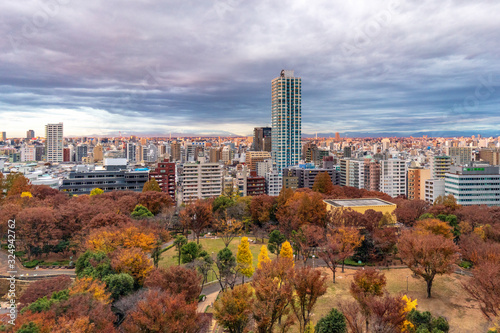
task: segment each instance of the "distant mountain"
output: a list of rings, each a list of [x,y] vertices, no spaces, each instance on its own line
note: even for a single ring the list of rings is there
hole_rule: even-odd
[[[375,138],[384,137],[421,137],[425,135],[429,137],[469,137],[473,135],[477,136],[478,134],[484,137],[496,137],[500,136],[500,130],[496,130],[484,131],[478,130],[480,131],[423,131],[410,133],[404,132],[355,132],[339,133],[340,137],[345,138],[353,138],[360,137],[358,138],[369,137]],[[335,138],[335,132],[331,132],[329,133],[317,133],[317,137],[330,137]],[[312,138],[316,137],[316,133],[312,134],[308,133],[302,133],[302,137],[307,138]]]

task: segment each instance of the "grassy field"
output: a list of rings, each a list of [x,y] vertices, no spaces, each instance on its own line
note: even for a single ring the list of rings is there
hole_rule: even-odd
[[[223,241],[219,238],[215,239],[211,238],[200,238],[200,243],[203,249],[209,253],[213,257],[211,258],[216,258],[217,253],[225,247]],[[168,267],[179,264],[178,263],[177,253],[175,247],[174,247],[163,253],[159,263],[159,267]],[[254,243],[250,242],[250,249],[252,253],[253,257],[254,266],[256,267],[258,262],[258,255],[260,251],[261,246],[266,244],[260,243],[260,239],[259,242]],[[238,246],[241,240],[241,237],[237,237],[229,244],[229,248],[233,253],[234,256],[236,256]],[[211,272],[210,274],[209,272],[208,281],[213,281],[214,279]],[[249,240],[255,240],[255,237],[249,237]],[[270,254],[270,258],[274,258],[275,256]]]
[[[389,270],[383,270],[387,280],[387,284],[386,289],[392,294],[406,294],[412,299],[417,299],[417,309],[420,311],[429,311],[435,316],[442,316],[446,318],[450,325],[450,332],[457,333],[473,332],[475,333],[486,332],[489,326],[479,309],[478,304],[466,295],[461,286],[460,282],[469,278],[467,277],[455,274],[436,277],[433,284],[432,295],[431,299],[426,299],[426,284],[423,279],[412,277],[412,272],[408,269],[393,269]],[[345,273],[336,273],[336,284],[332,283],[332,275],[330,271],[326,269],[322,269],[323,273],[327,276],[328,289],[327,294],[319,299],[315,311],[313,322],[315,323],[333,307],[336,307],[340,300],[352,299],[349,293],[349,287],[356,270],[346,268]],[[407,285],[407,276],[408,278],[408,292],[406,291]]]

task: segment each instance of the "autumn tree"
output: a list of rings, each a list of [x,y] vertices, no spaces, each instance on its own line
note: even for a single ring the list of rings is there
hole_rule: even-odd
[[[193,303],[201,293],[201,275],[194,270],[179,266],[172,266],[166,269],[162,268],[153,269],[144,282],[144,286],[148,288],[159,288],[173,295],[182,295],[187,303]]]
[[[260,252],[258,256],[258,263],[257,267],[258,269],[262,268],[262,263],[270,262],[271,261],[268,255],[268,253],[267,249],[265,245],[263,245],[260,250]]]
[[[304,265],[306,264],[309,257],[314,251],[322,242],[324,234],[324,230],[317,226],[308,224],[303,226],[297,231],[292,231],[292,238],[294,245],[298,252],[302,254]]]
[[[397,207],[394,212],[397,218],[398,222],[405,224],[407,226],[412,226],[419,218],[423,214],[428,210],[431,205],[427,201],[421,200],[415,200],[397,199],[396,201]]]
[[[226,213],[224,216],[220,216],[214,220],[214,228],[217,232],[217,234],[222,240],[227,248],[233,239],[241,234],[243,227],[243,222],[233,219],[228,218]]]
[[[250,318],[253,302],[253,291],[249,286],[244,284],[244,285],[237,286],[232,290],[228,290],[222,293],[221,297],[214,303],[214,316],[218,323],[230,333],[241,333],[245,332],[250,320]]]
[[[59,276],[35,281],[29,284],[28,286],[21,295],[19,299],[19,302],[24,305],[27,305],[33,302],[42,297],[52,295],[52,293],[66,289],[71,285],[72,281],[69,275],[61,275]]]
[[[313,186],[312,190],[323,194],[327,194],[332,192],[333,190],[333,184],[331,178],[328,173],[328,172],[324,171],[326,172],[321,172],[316,175]]]
[[[8,196],[13,196],[20,195],[24,192],[31,192],[31,185],[28,179],[21,173],[10,173],[6,178],[4,188]]]
[[[152,264],[151,259],[148,258],[144,252],[137,248],[123,248],[125,249],[120,249],[114,252],[111,261],[111,265],[114,270],[119,273],[127,273],[133,277],[137,285],[141,285],[148,274],[153,268]]]
[[[250,213],[253,223],[258,226],[262,227],[268,223],[272,218],[273,212],[273,208],[275,204],[275,198],[267,195],[262,195],[253,197],[250,205]]]
[[[95,188],[93,189],[92,189],[89,195],[90,196],[97,196],[102,194],[105,192],[101,189],[99,188]]]
[[[126,332],[134,333],[145,332],[149,332],[190,333],[198,332],[207,325],[205,317],[197,313],[197,308],[196,303],[187,303],[182,295],[173,295],[165,291],[158,289],[149,289],[146,293],[144,298],[138,302],[134,309],[129,312],[122,326]]]
[[[446,238],[453,239],[452,227],[447,223],[438,219],[426,219],[418,221],[415,225],[414,228],[415,231],[422,234],[428,234],[441,235]]]
[[[151,191],[161,192],[161,189],[156,179],[154,178],[152,178],[146,182],[143,187],[142,192],[146,192]]]
[[[326,277],[322,276],[320,271],[307,266],[305,266],[296,269],[291,279],[292,287],[294,291],[291,306],[296,318],[299,323],[299,331],[303,333],[310,320],[311,315],[318,298],[325,294],[327,289],[326,284]]]
[[[69,290],[69,296],[76,294],[89,293],[93,298],[106,304],[111,303],[111,294],[107,292],[105,283],[97,279],[94,279],[90,277],[84,277],[76,280],[73,284]]]
[[[291,244],[287,241],[285,241],[282,245],[280,252],[280,258],[281,258],[288,262],[291,267],[295,266],[294,265],[294,259],[293,250]]]
[[[187,206],[180,214],[180,218],[183,225],[187,228],[193,230],[194,234],[195,234],[197,239],[197,243],[199,243],[199,239],[201,232],[211,224],[213,220],[212,208],[209,201],[203,200],[196,200]]]
[[[431,234],[423,234],[417,231],[405,231],[400,238],[398,245],[399,253],[404,263],[417,275],[423,277],[427,284],[427,297],[431,298],[431,290],[433,281],[436,275],[448,274],[453,271],[453,265],[458,258],[458,248],[452,240],[441,235]]]
[[[386,286],[386,279],[384,274],[377,272],[374,268],[369,268],[365,270],[357,271],[350,286],[350,293],[358,303],[361,311],[365,318],[366,331],[369,332],[369,321],[371,308],[370,307],[371,303],[373,302],[375,297],[379,297],[383,295],[385,284]]]
[[[252,309],[252,316],[256,323],[256,332],[262,333],[273,332],[274,329],[281,324],[280,330],[284,331],[293,324],[293,317],[289,316],[291,306],[293,291],[290,277],[294,272],[287,261],[277,257],[277,259],[268,263],[262,263],[262,268],[256,270],[251,284],[254,289],[255,297]]]
[[[240,244],[238,245],[237,258],[236,256],[237,264],[237,269],[242,276],[242,283],[244,283],[244,277],[250,277],[254,274],[255,269],[253,265],[253,256],[250,250],[250,245],[247,237],[242,237]]]

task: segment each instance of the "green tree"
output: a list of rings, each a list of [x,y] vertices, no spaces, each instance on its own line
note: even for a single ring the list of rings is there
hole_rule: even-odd
[[[189,263],[200,257],[204,257],[208,255],[207,251],[202,250],[202,245],[195,242],[190,242],[181,247],[181,262],[184,263]]]
[[[236,269],[237,265],[236,260],[232,252],[229,248],[224,248],[218,252],[216,262],[219,273],[218,277],[216,274],[216,276],[220,284],[222,290],[224,290],[228,287],[233,288],[236,281]]]
[[[103,252],[93,252],[88,250],[80,256],[77,261],[75,267],[75,271],[76,275],[80,278],[88,276],[93,278],[102,279],[106,276],[114,273],[114,272],[111,266],[111,261],[109,257]]]
[[[111,294],[111,295],[115,300],[122,296],[126,295],[133,291],[134,287],[134,280],[132,276],[126,273],[121,273],[119,274],[112,274],[107,276],[103,278],[103,282],[105,282],[108,290]]]
[[[94,196],[103,194],[105,192],[102,189],[98,188],[93,188],[95,189],[91,189],[93,190],[91,191],[89,196]]]
[[[250,277],[254,274],[255,269],[253,265],[253,256],[250,250],[249,242],[247,237],[242,237],[240,244],[238,245],[237,258],[238,270],[242,275],[242,283],[244,283],[244,277]]]
[[[313,191],[325,194],[329,193],[334,190],[333,184],[331,178],[328,173],[328,172],[324,171],[326,172],[321,172],[317,174],[315,178],[313,187]]]
[[[132,217],[137,218],[141,218],[152,217],[153,215],[146,207],[140,204],[137,204],[131,214]]]
[[[347,333],[347,326],[345,317],[342,312],[338,311],[337,309],[333,308],[327,315],[319,320],[315,328],[315,333]]]
[[[19,330],[16,331],[19,333],[38,333],[40,332],[40,328],[37,324],[33,322],[31,322],[23,324]]]
[[[177,235],[174,240],[172,244],[176,247],[178,255],[178,265],[182,264],[181,263],[181,251],[183,246],[187,244],[187,242],[188,242],[186,237],[182,235]]]
[[[161,189],[158,183],[155,178],[151,178],[150,180],[145,183],[143,187],[142,192],[146,192],[151,191],[161,192]]]
[[[278,230],[273,230],[269,235],[269,240],[267,245],[268,249],[270,252],[276,254],[278,257],[281,247],[282,243],[286,240],[285,236]]]

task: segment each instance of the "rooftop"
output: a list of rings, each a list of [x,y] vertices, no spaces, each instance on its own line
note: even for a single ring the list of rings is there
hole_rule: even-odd
[[[396,204],[380,199],[376,198],[361,198],[359,199],[335,199],[323,200],[328,204],[337,207],[349,207],[370,206],[391,206]]]

